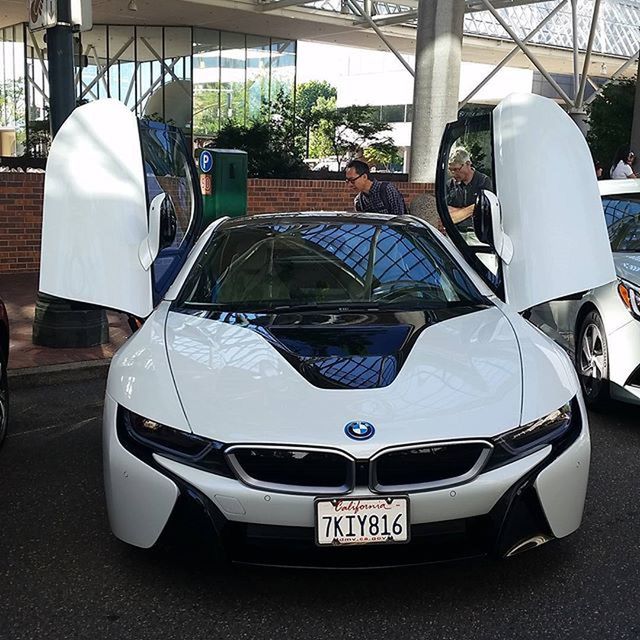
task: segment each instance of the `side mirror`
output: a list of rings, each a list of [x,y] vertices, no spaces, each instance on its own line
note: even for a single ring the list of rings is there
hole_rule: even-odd
[[[481,242],[492,246],[494,245],[493,222],[493,211],[492,202],[490,198],[487,194],[491,192],[483,190],[477,196],[473,214],[473,220],[474,230],[477,237]],[[498,206],[498,214],[499,212],[499,204]]]
[[[154,197],[149,209],[148,221],[149,229],[148,236],[142,242],[139,247],[138,254],[140,262],[145,270],[148,270],[161,249],[171,245],[175,238],[177,227],[177,220],[174,206],[170,197],[165,193],[161,193]]]
[[[491,246],[504,263],[509,264],[513,257],[513,245],[511,240],[508,235],[504,233],[502,226],[502,217],[500,203],[496,195],[490,191],[484,189],[477,197],[473,215],[474,230],[479,240]]]
[[[175,239],[177,228],[177,218],[174,204],[171,198],[168,194],[161,194],[165,196],[160,207],[159,250],[172,245]]]

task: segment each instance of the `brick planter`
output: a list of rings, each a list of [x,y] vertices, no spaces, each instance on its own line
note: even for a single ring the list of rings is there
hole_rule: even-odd
[[[31,272],[38,271],[42,220],[42,206],[44,179],[44,173],[1,172],[0,177],[0,273]],[[354,193],[350,186],[343,181],[315,180],[249,179],[248,184],[248,214],[278,212],[324,210],[329,211],[352,210]],[[408,205],[416,195],[433,191],[432,184],[397,182],[396,185],[403,194]]]

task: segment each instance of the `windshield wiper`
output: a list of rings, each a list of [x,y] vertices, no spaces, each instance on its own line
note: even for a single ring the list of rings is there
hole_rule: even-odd
[[[279,304],[270,305],[246,303],[214,303],[187,301],[178,304],[191,309],[199,309],[209,311],[222,311],[232,313],[259,313],[263,314],[309,312],[318,311],[338,313],[360,312],[365,311],[375,312],[404,310],[409,311],[416,311],[463,307],[475,307],[482,308],[490,304],[476,300],[454,301],[442,301],[436,300],[430,301],[417,299],[392,302],[376,301],[361,301],[339,302]]]

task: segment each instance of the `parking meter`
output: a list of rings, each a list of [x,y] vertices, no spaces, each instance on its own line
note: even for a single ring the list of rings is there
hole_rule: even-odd
[[[198,169],[203,202],[204,222],[205,226],[216,219],[225,216],[237,217],[247,214],[247,152],[238,150],[216,149],[199,149],[197,153]]]

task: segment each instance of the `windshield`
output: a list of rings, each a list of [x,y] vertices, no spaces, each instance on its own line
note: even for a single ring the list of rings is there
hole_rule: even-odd
[[[603,199],[603,206],[610,239],[611,248],[613,252],[640,252],[640,195],[625,196],[618,197],[612,196]]]
[[[176,305],[239,310],[275,310],[298,307],[400,307],[410,309],[487,303],[462,270],[433,238],[430,231],[403,224],[347,222],[291,221],[236,223],[216,233],[199,257],[177,301]]]

